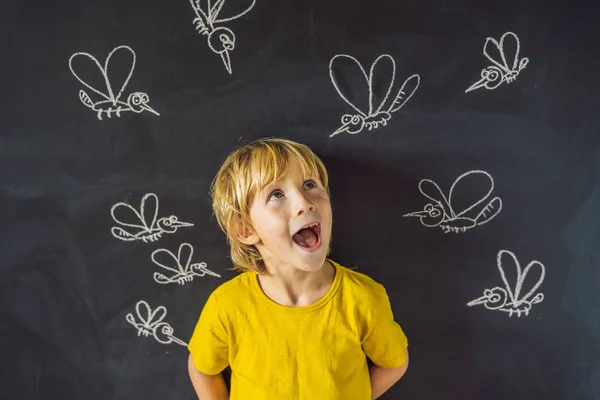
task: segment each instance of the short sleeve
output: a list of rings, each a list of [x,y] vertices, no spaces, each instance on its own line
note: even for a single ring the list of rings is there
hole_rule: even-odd
[[[407,338],[399,324],[395,321],[388,296],[384,287],[379,284],[376,289],[372,304],[373,310],[371,314],[373,317],[369,324],[370,331],[365,338],[362,344],[363,349],[366,355],[376,364],[382,367],[391,368],[395,368],[403,365],[406,361],[406,354],[405,350],[408,346],[408,342]]]
[[[193,357],[195,367],[201,372],[210,375],[215,375],[219,373],[228,365],[229,351],[229,337],[227,323],[222,309],[220,309],[216,296],[213,292],[209,297],[201,313],[189,343],[188,348]]]

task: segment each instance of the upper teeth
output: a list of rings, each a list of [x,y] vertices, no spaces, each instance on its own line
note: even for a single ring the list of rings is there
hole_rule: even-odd
[[[307,225],[301,228],[302,229],[311,228],[309,227],[318,226],[319,224],[318,222],[310,225]]]

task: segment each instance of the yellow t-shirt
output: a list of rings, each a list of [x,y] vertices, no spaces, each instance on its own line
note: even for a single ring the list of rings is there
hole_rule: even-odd
[[[257,273],[245,272],[219,286],[209,297],[201,313],[188,347],[193,357],[196,368],[201,372],[212,375],[220,373],[228,364],[231,368],[230,400],[369,400],[372,396],[366,355],[377,365],[390,368],[401,366],[406,360],[407,339],[401,327],[395,322],[388,297],[384,287],[366,275],[349,269],[329,260],[336,269],[334,281],[327,293],[318,301],[308,306],[294,307],[280,305],[266,296],[259,285]]]

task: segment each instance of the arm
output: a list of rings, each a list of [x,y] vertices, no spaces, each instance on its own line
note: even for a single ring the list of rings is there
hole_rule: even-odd
[[[404,375],[408,367],[409,359],[408,350],[405,350],[406,354],[406,362],[397,368],[387,368],[381,367],[375,364],[370,367],[369,370],[372,392],[371,399],[374,400],[380,397],[384,393]]]
[[[198,371],[194,365],[193,356],[190,354],[188,358],[188,371],[192,383],[199,400],[229,400],[229,394],[225,382],[221,373],[214,375],[208,375]]]

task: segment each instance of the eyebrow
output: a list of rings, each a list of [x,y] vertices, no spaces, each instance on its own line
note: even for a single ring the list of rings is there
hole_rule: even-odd
[[[267,184],[261,189],[259,190],[259,194],[262,194],[263,192],[272,190],[274,187],[280,185],[283,178],[280,179],[276,181],[273,181]],[[303,177],[303,183],[309,180],[315,181],[320,183],[321,182],[318,176],[308,175]]]
[[[263,196],[267,196],[272,189],[277,185],[279,181],[274,181],[267,184],[261,188],[259,188],[258,195],[262,197]]]

